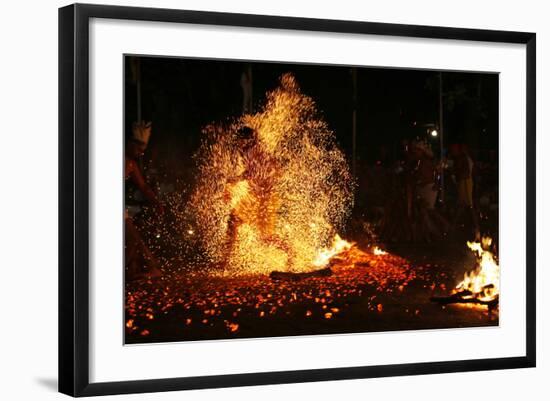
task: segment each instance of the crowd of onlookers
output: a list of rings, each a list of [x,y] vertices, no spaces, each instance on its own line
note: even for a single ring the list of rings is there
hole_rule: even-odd
[[[490,151],[485,154],[473,156],[467,145],[458,143],[450,145],[443,158],[435,155],[428,142],[419,140],[403,141],[400,154],[393,163],[382,160],[371,163],[358,164],[357,173],[358,184],[357,203],[357,210],[367,220],[375,222],[382,240],[400,242],[420,241],[429,242],[444,238],[449,234],[459,232],[472,239],[479,239],[481,234],[496,235],[498,219],[498,163],[496,151]]]

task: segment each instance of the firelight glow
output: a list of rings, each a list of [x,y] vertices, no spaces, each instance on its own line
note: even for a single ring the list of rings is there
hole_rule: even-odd
[[[467,242],[467,247],[476,254],[478,262],[476,269],[465,274],[463,281],[456,286],[456,291],[462,291],[467,290],[471,292],[473,297],[486,302],[496,299],[499,295],[500,272],[500,268],[493,254],[484,248],[489,248],[492,242],[491,238],[482,238],[482,242]]]
[[[268,273],[274,270],[301,272],[324,266],[326,262],[327,245],[333,240],[344,241],[335,236],[347,219],[353,205],[353,182],[344,154],[338,147],[333,133],[321,116],[313,100],[302,93],[295,78],[290,74],[284,74],[280,80],[280,86],[268,93],[265,105],[256,114],[246,114],[228,124],[213,124],[205,128],[203,142],[195,157],[198,164],[198,182],[190,203],[190,209],[196,217],[197,233],[208,256],[215,263],[224,265],[223,274]],[[244,126],[255,130],[256,137],[248,152],[261,155],[253,159],[243,152],[239,132]],[[228,251],[228,234],[231,224],[237,225],[234,242]]]

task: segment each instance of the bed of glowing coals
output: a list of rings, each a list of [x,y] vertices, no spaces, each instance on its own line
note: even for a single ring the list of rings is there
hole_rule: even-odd
[[[310,273],[291,274],[280,277],[262,273],[244,273],[229,275],[221,271],[209,273],[199,272],[170,272],[160,278],[140,280],[126,284],[126,342],[133,343],[156,341],[169,341],[332,333],[409,329],[485,326],[498,324],[498,313],[489,314],[486,308],[476,304],[437,305],[429,302],[430,294],[451,294],[463,291],[465,287],[485,288],[479,281],[489,278],[480,265],[467,273],[465,279],[456,284],[456,274],[437,264],[414,264],[377,246],[361,248],[336,236],[331,247],[322,249]]]
[[[145,324],[176,307],[184,312],[185,318],[181,320],[181,325],[211,327],[222,325],[230,332],[236,332],[240,330],[239,317],[252,314],[260,318],[299,313],[303,317],[331,319],[345,312],[346,306],[355,297],[361,297],[365,288],[374,286],[380,292],[402,291],[417,274],[405,260],[374,247],[371,252],[363,252],[353,244],[336,237],[332,247],[321,251],[311,270],[312,275],[302,277],[299,273],[280,279],[275,279],[266,274],[242,272],[232,276],[223,271],[207,273],[186,273],[173,280],[171,276],[153,280],[142,280],[127,287],[135,287],[127,293],[127,331],[132,332],[137,331],[143,336],[150,335],[149,330],[140,327],[139,320]],[[370,304],[372,310],[382,312],[383,306],[373,295]]]

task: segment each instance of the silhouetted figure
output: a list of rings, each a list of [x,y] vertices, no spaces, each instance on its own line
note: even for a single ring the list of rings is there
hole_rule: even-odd
[[[147,278],[160,276],[159,264],[157,260],[144,242],[140,233],[135,225],[127,207],[125,209],[125,254],[126,276],[127,281],[145,277]],[[128,142],[125,151],[125,181],[134,184],[149,202],[154,205],[158,213],[162,214],[165,210],[153,191],[146,182],[142,174],[137,161],[143,154],[147,146],[151,133],[151,123],[140,122],[133,125],[133,133],[132,137]]]
[[[280,202],[274,188],[279,178],[280,170],[275,159],[265,151],[259,141],[256,131],[248,127],[243,127],[239,133],[239,154],[244,168],[242,173],[227,183],[225,194],[226,201],[230,203],[231,210],[228,222],[226,244],[225,248],[226,255],[223,261],[227,264],[234,249],[240,228],[243,224],[247,224],[258,230],[262,242],[283,250],[288,256],[287,265],[292,266],[293,253],[289,246],[274,233],[277,213]]]
[[[453,144],[450,148],[450,155],[453,162],[452,173],[453,179],[456,185],[457,199],[455,214],[453,220],[453,224],[456,228],[460,222],[463,226],[468,218],[472,225],[475,239],[478,239],[480,235],[477,214],[474,208],[473,197],[473,173],[474,163],[468,153],[464,144]]]

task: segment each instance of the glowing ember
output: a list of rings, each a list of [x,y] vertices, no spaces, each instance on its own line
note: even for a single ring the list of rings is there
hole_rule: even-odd
[[[288,73],[281,77],[279,87],[268,93],[266,103],[259,112],[242,116],[229,125],[210,125],[204,129],[205,138],[195,157],[198,163],[198,181],[188,209],[196,221],[196,232],[210,260],[216,264],[221,264],[224,275],[267,273],[274,270],[300,272],[312,270],[328,263],[325,246],[343,225],[353,205],[352,180],[343,152],[337,147],[334,135],[320,115],[313,100],[301,93],[295,78]],[[248,129],[253,136],[244,140],[242,133]]]
[[[226,326],[229,331],[233,333],[238,331],[239,329],[239,324],[231,322],[226,322]]]
[[[494,255],[489,251],[485,249],[491,246],[492,238],[483,238],[482,243],[476,242],[467,242],[467,246],[476,254],[478,261],[477,267],[472,271],[465,274],[463,281],[456,286],[455,292],[468,291],[472,293],[471,297],[487,302],[496,299],[499,294],[500,269]]]

